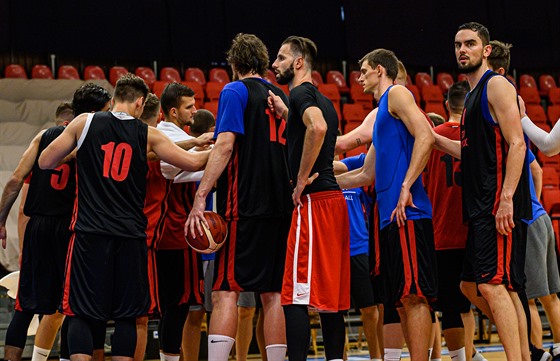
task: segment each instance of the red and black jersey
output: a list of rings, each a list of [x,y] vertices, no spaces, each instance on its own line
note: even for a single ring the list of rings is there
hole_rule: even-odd
[[[466,245],[468,227],[463,224],[461,212],[462,206],[462,183],[461,164],[460,160],[454,158],[450,155],[434,149],[427,164],[424,180],[427,190],[428,196],[432,204],[433,212],[432,219],[433,219],[435,250],[459,249],[464,249]],[[454,140],[460,140],[460,124],[456,122],[446,122],[434,128],[435,132],[448,138]]]
[[[189,247],[186,241],[184,227],[189,213],[192,208],[194,198],[197,189],[195,181],[185,183],[171,183],[171,191],[167,199],[167,212],[165,215],[165,223],[162,237],[156,247],[159,250],[185,249]]]
[[[277,94],[287,103],[287,98],[279,88],[261,79],[254,78],[240,80],[247,88],[248,92],[243,121],[244,134],[237,134],[230,160],[217,182],[217,199],[218,213],[228,220],[236,220],[246,218],[260,218],[283,217],[292,213],[293,205],[290,197],[292,192],[287,161],[286,142],[286,121],[275,116],[268,107],[267,99],[269,90]]]
[[[302,194],[313,193],[323,191],[336,190],[340,189],[336,181],[333,168],[334,152],[338,129],[339,120],[335,109],[331,101],[318,91],[310,82],[305,82],[291,90],[290,97],[288,128],[288,142],[289,162],[292,180],[294,187],[296,184],[303,151],[305,134],[307,129],[303,121],[303,115],[306,109],[310,107],[316,107],[320,109],[326,122],[328,128],[320,151],[309,175],[316,173],[320,174],[312,183],[304,188]]]
[[[508,144],[503,136],[499,125],[493,119],[489,109],[487,94],[487,84],[490,79],[498,74],[488,70],[481,78],[476,86],[467,96],[461,122],[461,158],[463,178],[463,217],[465,222],[472,219],[496,214],[499,204],[503,183],[506,173],[506,164],[508,152]],[[527,170],[528,166],[524,165],[522,173],[513,199],[514,209],[513,217],[517,219],[531,219],[532,215],[530,191]]]
[[[77,195],[72,224],[74,230],[93,234],[132,238],[141,238],[146,236],[147,219],[143,211],[146,191],[147,161],[146,153],[148,132],[146,124],[124,113],[99,112],[89,115],[79,142],[76,160],[77,168]]]
[[[163,177],[159,160],[148,161],[148,170],[147,179],[146,198],[144,208],[144,212],[148,221],[148,225],[146,231],[148,248],[156,248],[163,234],[167,209],[167,199],[170,193],[172,182]]]
[[[24,207],[24,213],[28,216],[40,215],[45,216],[71,216],[73,207],[76,189],[75,168],[75,163],[73,160],[54,169],[42,170],[38,165],[38,156],[32,168],[32,176],[30,177],[28,195]],[[63,132],[64,126],[56,126],[46,130],[41,137],[38,151],[38,155],[56,138]]]

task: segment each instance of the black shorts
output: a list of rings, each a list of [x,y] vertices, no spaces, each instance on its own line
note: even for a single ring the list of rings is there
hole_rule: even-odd
[[[162,313],[169,307],[174,307],[181,304],[194,305],[201,305],[205,302],[203,297],[204,289],[204,279],[201,256],[189,247],[185,249],[167,250],[156,250],[159,305]]]
[[[246,219],[228,222],[228,237],[224,244],[216,254],[213,290],[267,292],[280,292],[282,288],[287,241],[291,223],[291,216],[283,218],[263,219]]]
[[[380,230],[381,274],[385,283],[384,304],[390,304],[401,306],[400,299],[413,294],[419,297],[425,298],[430,302],[436,301],[437,293],[437,272],[432,223],[432,219],[420,219],[418,220],[407,220],[405,226],[398,227],[396,221]]]
[[[64,270],[71,233],[69,229],[71,217],[32,216],[26,228],[23,245],[21,259],[19,285],[16,303],[16,310],[38,314],[52,314],[56,312],[60,304],[64,277]]]
[[[376,305],[375,301],[373,289],[369,273],[369,263],[367,253],[350,257],[350,264],[351,294],[352,301],[355,308],[360,309]]]
[[[139,317],[147,314],[150,303],[147,270],[147,246],[145,238],[129,238],[90,234],[80,232],[76,232],[70,242],[62,305],[63,313],[67,315],[104,321]]]
[[[440,250],[436,251],[438,274],[439,279],[437,300],[434,305],[435,309],[444,313],[444,318],[446,313],[466,313],[470,311],[470,301],[461,293],[460,286],[463,262],[465,255],[465,249],[451,249],[449,250]]]
[[[515,226],[511,233],[506,236],[497,233],[494,215],[470,220],[465,260],[462,277],[463,280],[477,283],[504,284],[512,291],[524,290],[526,276],[524,272],[526,245],[527,225],[519,220],[514,220]]]

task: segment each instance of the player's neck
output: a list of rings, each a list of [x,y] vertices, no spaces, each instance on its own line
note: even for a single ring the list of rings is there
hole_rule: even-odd
[[[134,116],[136,109],[135,104],[133,103],[115,103],[111,111],[114,113],[121,112],[121,113],[125,113],[131,116]]]
[[[249,78],[263,78],[258,74],[246,73],[248,74],[237,74],[238,80],[241,80]]]
[[[483,61],[482,65],[476,70],[473,72],[465,74],[469,83],[470,87],[470,89],[474,89],[482,77],[486,72],[489,68],[486,61]]]
[[[379,82],[373,93],[376,100],[376,101],[380,101],[379,100],[387,90],[390,87],[394,85],[392,80],[389,79],[385,77],[381,77],[383,78],[380,78]]]
[[[302,71],[300,72],[296,71],[292,80],[288,85],[290,90],[304,83],[304,82],[308,82],[313,83],[312,80],[311,71]]]
[[[448,122],[453,122],[460,123],[461,118],[461,114],[451,113],[450,114]]]

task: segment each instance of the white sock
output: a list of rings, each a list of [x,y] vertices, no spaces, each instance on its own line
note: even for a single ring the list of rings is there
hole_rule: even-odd
[[[224,335],[208,335],[208,361],[227,361],[232,348],[235,341],[235,339]]]
[[[375,358],[371,359],[371,361],[382,361],[382,359],[380,358]]]
[[[180,357],[180,355],[169,355],[163,354],[163,361],[179,361]]]
[[[442,361],[442,359],[440,358],[431,358],[430,361]],[[453,361],[455,361],[454,359]]]
[[[160,360],[161,361],[165,361],[163,352],[161,351],[159,352]]]
[[[327,360],[330,361],[343,361],[343,359],[329,359],[331,360]]]
[[[267,345],[266,348],[267,359],[270,361],[281,361],[285,360],[286,355],[287,345],[285,344],[274,344],[270,345]]]
[[[401,358],[402,349],[398,349],[386,348],[384,350],[384,360],[387,361],[399,361]]]
[[[472,361],[487,361],[477,349],[475,355],[472,356]]]
[[[428,351],[428,360],[432,359],[431,358],[432,352],[433,352],[433,348],[429,348]]]
[[[58,360],[63,361],[70,361],[70,359],[61,358]]]
[[[35,346],[33,348],[32,357],[31,361],[47,361],[49,355],[51,350],[49,349],[45,349]]]
[[[451,357],[452,361],[466,361],[466,358],[465,347],[464,347],[457,350],[449,350],[449,356]]]
[[[552,356],[556,356],[556,355],[560,354],[560,343],[554,343],[552,346],[551,350]]]

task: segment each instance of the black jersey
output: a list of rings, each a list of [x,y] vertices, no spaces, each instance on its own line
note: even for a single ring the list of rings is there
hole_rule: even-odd
[[[28,216],[40,215],[45,216],[71,216],[74,203],[76,189],[75,170],[75,164],[73,160],[54,169],[42,170],[38,164],[38,158],[42,151],[55,139],[63,132],[64,126],[56,126],[48,129],[43,133],[39,144],[38,155],[33,166],[31,178],[28,193],[24,207],[24,213]]]
[[[310,174],[311,175],[318,172],[319,176],[309,185],[303,190],[302,194],[314,193],[319,191],[338,190],[340,189],[336,181],[333,168],[334,152],[337,135],[338,125],[338,117],[335,109],[331,101],[323,95],[310,82],[306,82],[291,90],[290,95],[288,123],[288,156],[293,186],[297,185],[297,178],[300,166],[306,129],[303,119],[303,115],[306,109],[313,106],[319,108],[322,112],[328,127],[322,147],[313,167]]]
[[[487,98],[487,83],[496,73],[487,70],[476,86],[467,96],[461,122],[461,164],[463,176],[463,185],[462,189],[463,199],[463,217],[465,222],[483,216],[495,215],[498,208],[504,179],[506,172],[506,164],[508,152],[508,144],[503,136],[499,125],[492,119]],[[527,167],[523,165],[523,170],[513,199],[514,207],[514,218],[519,219],[531,218],[531,202],[528,181]]]
[[[287,98],[279,88],[259,78],[248,78],[240,81],[247,89],[247,97],[243,117],[243,134],[236,135],[233,151],[229,162],[218,180],[217,197],[218,212],[227,220],[233,220],[247,218],[268,218],[289,215],[293,209],[289,172],[287,164],[286,139],[285,140],[286,121],[275,116],[268,107],[267,99],[269,89],[276,93],[287,103]],[[220,102],[224,101],[221,96]]]
[[[78,144],[76,161],[77,165],[77,197],[72,224],[74,230],[93,234],[135,238],[146,237],[147,220],[143,212],[146,191],[147,161],[146,153],[147,145],[147,125],[125,113],[99,112],[89,116]]]

